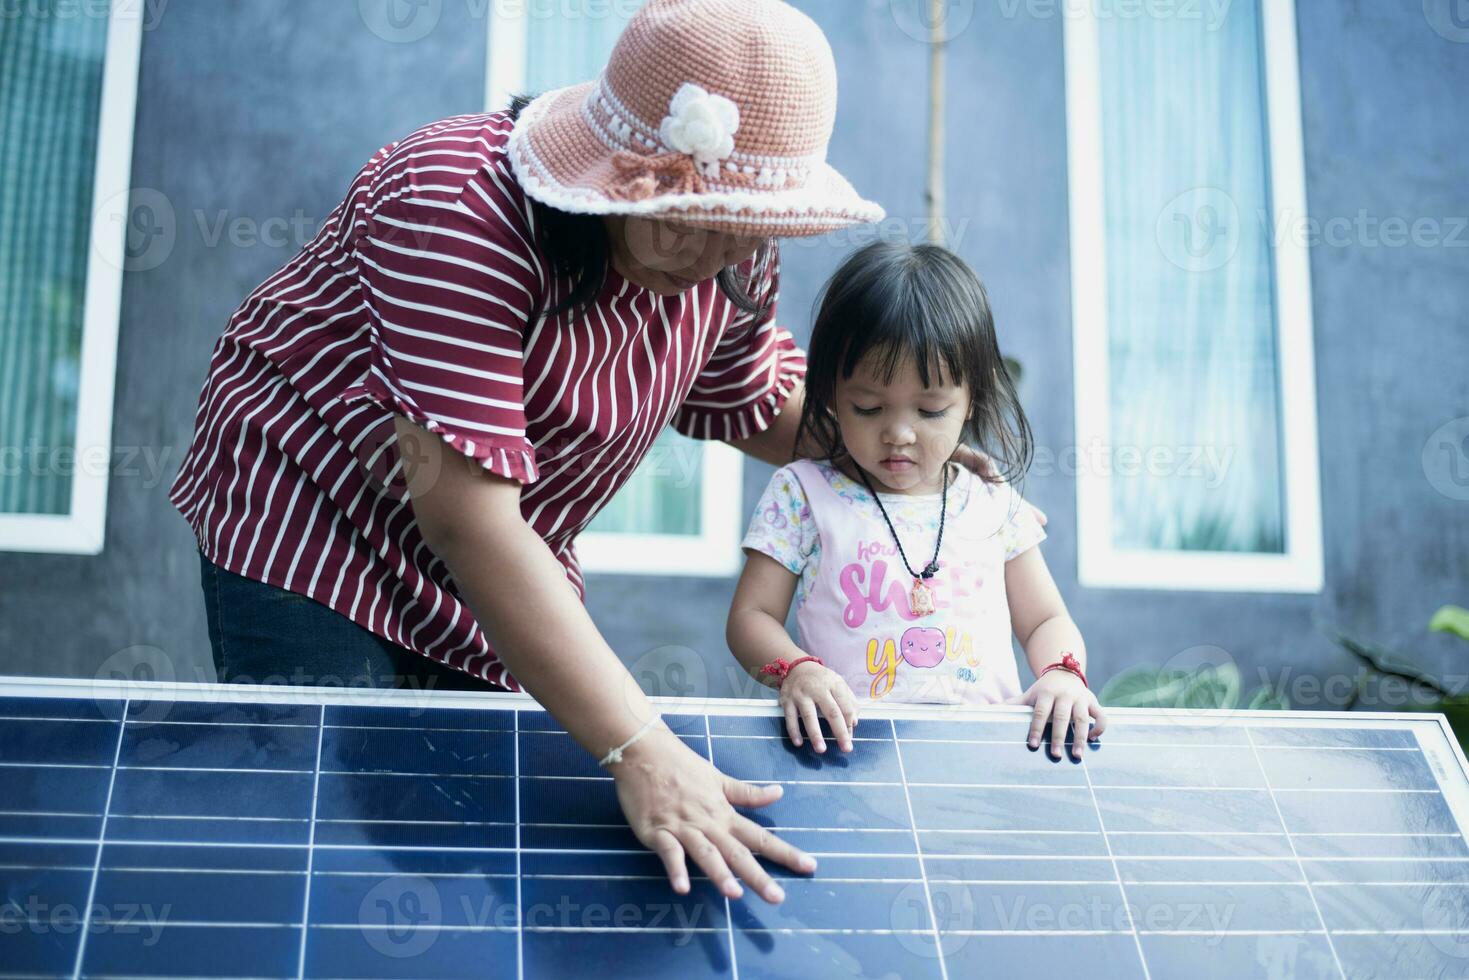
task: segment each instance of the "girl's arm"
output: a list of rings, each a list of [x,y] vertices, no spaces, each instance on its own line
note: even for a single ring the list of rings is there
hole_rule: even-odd
[[[784,626],[798,580],[797,576],[768,555],[746,548],[747,559],[735,592],[727,622],[726,639],[733,655],[748,674],[768,686],[773,686],[772,679],[760,673],[761,667],[779,657],[789,660],[806,654],[791,639]]]
[[[748,674],[769,686],[775,686],[774,678],[760,673],[762,667],[778,658],[790,660],[807,655],[790,638],[784,626],[799,578],[774,558],[746,547],[747,561],[738,583],[727,622],[727,642],[736,659]],[[826,751],[817,712],[824,714],[843,752],[852,750],[850,731],[857,723],[855,698],[839,675],[809,660],[793,668],[780,686],[788,733],[796,746],[801,744],[799,717],[817,753]]]
[[[1086,653],[1083,639],[1075,622],[1071,619],[1038,546],[1032,547],[1005,563],[1005,583],[1012,627],[1025,652],[1032,671],[1035,675],[1070,652],[1086,672]],[[1027,743],[1037,749],[1045,724],[1051,723],[1051,756],[1060,759],[1068,729],[1073,730],[1072,755],[1079,760],[1083,741],[1098,738],[1105,728],[1105,715],[1094,694],[1071,672],[1060,669],[1048,672],[1013,702],[1035,706]],[[1096,721],[1088,732],[1090,718]]]

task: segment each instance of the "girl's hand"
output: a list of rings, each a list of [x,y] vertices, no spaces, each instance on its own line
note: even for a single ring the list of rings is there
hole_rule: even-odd
[[[816,860],[735,810],[733,806],[760,807],[779,799],[783,789],[778,785],[760,787],[728,777],[666,729],[659,726],[625,750],[621,761],[610,765],[621,809],[638,840],[661,858],[674,891],[686,895],[691,888],[684,857],[691,858],[729,899],[738,899],[743,894],[738,879],[743,879],[770,903],[782,902],[785,893],[755,859],[757,853],[799,872],[814,872]]]
[[[1034,710],[1027,743],[1031,749],[1037,749],[1047,721],[1051,723],[1050,756],[1058,761],[1062,756],[1067,730],[1073,728],[1072,755],[1075,760],[1081,760],[1082,741],[1095,742],[1106,728],[1106,716],[1097,698],[1076,675],[1066,670],[1057,669],[1048,672],[1034,682],[1024,694],[1008,699],[1005,703],[1034,705]],[[1094,721],[1088,734],[1089,719]]]
[[[851,734],[857,724],[857,705],[855,696],[840,674],[814,661],[804,661],[791,669],[782,682],[779,691],[779,702],[784,712],[788,734],[795,746],[802,745],[800,730],[803,723],[817,753],[824,753],[826,745],[821,733],[818,711],[825,716],[842,752],[852,751]]]

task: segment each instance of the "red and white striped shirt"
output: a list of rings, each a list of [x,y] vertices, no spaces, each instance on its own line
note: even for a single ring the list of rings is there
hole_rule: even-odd
[[[732,305],[711,279],[680,295],[661,297],[611,270],[596,304],[548,318],[536,316],[570,293],[571,283],[551,270],[537,248],[531,203],[514,178],[503,149],[513,123],[504,111],[440,119],[379,150],[356,175],[345,198],[312,241],[246,298],[215,345],[191,445],[168,496],[192,526],[205,557],[231,572],[312,597],[390,641],[499,685],[519,690],[464,604],[446,566],[424,544],[405,493],[393,422],[397,413],[427,428],[486,469],[522,482],[521,512],[560,560],[579,598],[586,595],[573,540],[631,475],[665,425],[698,439],[742,439],[767,427],[805,371],[805,355],[773,318],[780,271],[774,261],[757,284],[755,299],[770,299],[770,311],[759,320]]]

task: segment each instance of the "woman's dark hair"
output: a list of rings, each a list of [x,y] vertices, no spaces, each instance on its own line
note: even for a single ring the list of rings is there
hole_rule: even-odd
[[[962,259],[942,246],[878,240],[853,252],[822,288],[808,352],[804,404],[796,443],[806,439],[819,450],[818,458],[830,461],[845,452],[833,411],[837,381],[849,379],[867,354],[874,351],[874,374],[886,385],[903,363],[911,357],[926,388],[940,366],[951,383],[967,384],[973,412],[964,425],[962,440],[992,456],[1003,478],[1025,474],[1033,454],[1033,436],[998,346],[992,313],[983,283]]]
[[[530,198],[536,229],[536,244],[555,272],[569,279],[573,286],[567,296],[543,314],[550,316],[594,302],[603,289],[610,260],[610,248],[605,226],[600,215],[564,212]],[[772,298],[768,290],[763,303],[752,298],[752,290],[758,291],[758,282],[767,278],[779,260],[778,239],[766,238],[756,250],[749,277],[742,277],[734,266],[723,267],[716,276],[718,287],[731,303],[745,313],[764,317]],[[520,94],[512,96],[508,111],[511,120],[515,121],[533,96]]]

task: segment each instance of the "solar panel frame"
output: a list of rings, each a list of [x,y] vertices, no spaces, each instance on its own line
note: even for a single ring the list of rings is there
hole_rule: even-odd
[[[573,851],[578,859],[591,854],[618,854],[618,849],[544,847],[524,843],[522,833],[529,828],[540,834],[550,832],[537,822],[526,820],[522,809],[522,785],[533,779],[585,778],[584,776],[546,776],[545,772],[522,771],[523,745],[548,745],[556,741],[550,735],[558,727],[531,697],[498,693],[424,692],[358,689],[289,688],[277,685],[220,685],[125,680],[59,680],[0,676],[0,720],[26,718],[15,713],[16,703],[24,703],[23,698],[69,698],[76,714],[86,714],[89,701],[100,719],[116,724],[120,710],[126,715],[128,724],[117,724],[106,793],[95,838],[79,837],[77,844],[90,845],[94,851],[85,904],[81,908],[94,909],[99,881],[103,877],[103,856],[109,847],[131,846],[127,838],[109,837],[107,831],[110,817],[121,825],[135,817],[120,810],[114,814],[114,792],[118,771],[143,767],[120,765],[128,724],[144,727],[153,725],[180,725],[186,727],[173,729],[176,733],[207,723],[167,715],[189,711],[180,705],[261,705],[276,713],[265,720],[241,718],[225,723],[234,730],[272,729],[271,739],[279,737],[278,728],[301,729],[292,750],[315,755],[311,776],[309,835],[305,843],[292,845],[306,849],[295,976],[317,975],[308,971],[308,939],[331,934],[326,924],[310,920],[313,909],[311,892],[315,880],[331,881],[337,872],[316,867],[317,855],[372,849],[346,842],[318,841],[318,828],[334,828],[331,817],[318,819],[322,787],[322,753],[330,729],[364,730],[363,726],[350,724],[354,718],[360,722],[366,714],[346,715],[349,724],[336,725],[327,722],[328,709],[362,710],[370,715],[373,708],[429,710],[433,720],[442,724],[456,719],[452,713],[464,709],[506,713],[508,720],[498,731],[503,734],[511,734],[514,748],[507,759],[496,760],[500,764],[508,762],[514,783],[514,832],[512,845],[494,849],[502,855],[508,850],[514,857],[514,908],[518,918],[526,908],[523,891],[527,882],[555,875],[538,875],[522,869],[525,855],[534,855],[538,862]],[[1331,861],[1334,858],[1302,857],[1293,838],[1317,835],[1290,832],[1280,803],[1280,794],[1310,792],[1310,787],[1272,787],[1261,749],[1267,750],[1266,755],[1288,757],[1292,752],[1310,757],[1311,753],[1326,746],[1292,745],[1288,732],[1410,732],[1415,747],[1429,769],[1438,795],[1441,797],[1458,832],[1456,835],[1469,852],[1469,764],[1443,715],[1408,712],[1408,713],[1368,713],[1368,712],[1243,712],[1198,710],[1175,712],[1148,709],[1108,709],[1113,718],[1112,733],[1103,742],[1113,751],[1125,754],[1135,747],[1150,756],[1184,755],[1179,746],[1157,741],[1128,742],[1127,731],[1146,731],[1149,726],[1165,725],[1164,731],[1178,741],[1198,740],[1189,751],[1230,749],[1238,761],[1246,747],[1263,774],[1281,831],[1271,836],[1284,836],[1290,845],[1291,857],[1317,916],[1321,933],[1331,951],[1331,961],[1338,975],[1350,974],[1337,952],[1333,936],[1359,935],[1329,928],[1315,891],[1327,887],[1323,882],[1313,882],[1307,872],[1306,861]],[[942,930],[935,906],[934,881],[946,886],[951,882],[935,877],[932,881],[925,861],[923,835],[936,832],[934,828],[920,826],[914,806],[914,790],[945,789],[951,798],[972,790],[983,792],[974,799],[1003,797],[1005,792],[1018,789],[1014,784],[938,783],[910,779],[903,757],[905,746],[919,746],[927,742],[943,742],[945,738],[924,738],[922,735],[970,734],[977,729],[986,734],[1015,732],[1014,736],[996,739],[963,739],[965,745],[1014,744],[1023,730],[1030,709],[1018,706],[967,707],[916,706],[916,705],[865,705],[862,715],[864,723],[885,722],[886,734],[874,739],[859,728],[858,737],[869,746],[871,756],[882,756],[879,748],[891,739],[907,817],[907,828],[894,828],[894,834],[911,834],[928,929],[847,931],[828,944],[843,948],[843,942],[862,950],[859,938],[886,935],[902,942],[922,932],[931,932],[930,965],[936,967],[935,976],[963,975],[963,968],[949,973],[950,954],[935,955],[934,948],[944,951],[946,940],[977,935],[995,939],[998,935],[1011,936],[1014,930]],[[753,738],[782,740],[777,727],[778,712],[773,700],[653,698],[653,702],[671,716],[678,716],[680,736],[690,743],[702,742],[706,758],[713,758],[722,770],[739,777],[796,784],[796,781],[781,779],[779,773],[740,772],[747,763],[757,768],[771,761],[757,752],[752,760],[739,760],[740,748],[748,747]],[[1081,773],[1106,847],[1106,862],[1109,863],[1128,923],[1127,933],[1137,953],[1138,975],[1149,977],[1169,975],[1167,970],[1151,972],[1143,938],[1161,934],[1147,929],[1139,930],[1127,894],[1127,883],[1119,866],[1119,861],[1147,860],[1135,855],[1119,855],[1113,852],[1114,844],[1128,834],[1147,834],[1147,831],[1107,829],[1097,792],[1100,789],[1111,796],[1125,792],[1163,792],[1160,786],[1132,787],[1094,783],[1092,772],[1100,767],[1100,755],[1088,764],[1051,771],[1038,762],[1034,775],[1051,772]],[[747,895],[740,904],[721,897],[724,926],[722,928],[728,974],[739,976],[742,959],[747,966],[744,976],[760,975],[769,965],[749,956],[741,957],[741,941],[763,932],[750,925],[763,902]],[[1418,935],[1420,940],[1452,947],[1447,952],[1456,957],[1469,956],[1469,948],[1462,949],[1469,933],[1461,934],[1456,926],[1435,932],[1422,930],[1401,935]],[[829,857],[823,859],[823,868],[843,860],[843,852],[812,848],[816,835],[829,840],[838,828],[820,827],[803,839],[803,832],[778,828],[781,835]],[[79,930],[74,968],[65,974],[9,972],[0,963],[0,976],[93,975],[82,967],[87,964],[87,940],[93,930]],[[525,973],[525,934],[541,937],[537,927],[526,925],[517,918],[514,928],[516,976],[544,975],[543,973]],[[829,767],[812,785],[828,783],[848,788],[868,785],[892,785],[891,782],[844,779],[839,771]],[[39,844],[62,839],[36,834],[0,834],[0,845]],[[1202,735],[1224,731],[1244,732],[1248,745],[1204,741]],[[953,879],[966,896],[969,885],[984,884],[997,888],[1006,884],[1030,884],[1034,888],[1043,887],[1029,880],[971,882],[965,879]],[[1230,791],[1230,786],[1172,786],[1178,800],[1197,789],[1201,794]],[[423,732],[436,731],[435,738],[453,743],[454,726],[413,725],[421,737]],[[248,770],[266,779],[291,773],[291,770],[274,770],[268,754],[257,761],[264,763],[260,769]],[[363,736],[363,751],[392,751],[393,742],[380,737],[374,746],[370,737]],[[557,765],[588,767],[595,773],[595,765],[575,748],[575,762],[561,759]],[[240,847],[239,843],[213,845],[206,841],[174,842],[171,847]],[[764,932],[781,935],[818,935],[817,929],[771,929]],[[880,877],[867,882],[867,889],[880,889],[884,884],[903,883],[906,879]],[[206,767],[169,766],[166,769],[201,774],[212,771]],[[647,928],[636,927],[623,932],[629,940],[649,934]],[[0,758],[0,764],[51,767],[46,761],[13,763]],[[592,929],[572,926],[561,936],[590,934]],[[1337,747],[1392,750],[1410,747],[1393,745]],[[767,735],[751,735],[747,726],[766,726]],[[218,775],[221,782],[246,770],[232,770]],[[401,845],[418,853],[431,849],[422,845]],[[725,759],[720,758],[714,746],[726,742]],[[782,882],[793,888],[792,882],[800,880],[783,873]],[[948,733],[945,724],[956,723],[963,728]],[[1043,931],[1041,935],[1072,935],[1065,931]],[[1269,930],[1239,933],[1240,935],[1269,935]],[[353,923],[333,924],[330,928],[349,929]],[[1462,916],[1464,908],[1451,908],[1451,916]],[[467,736],[459,747],[463,749],[475,739]],[[463,848],[452,843],[444,846],[459,853]],[[978,861],[990,858],[972,855],[958,855]],[[1324,789],[1325,792],[1356,792],[1350,789]],[[1022,860],[1043,860],[1041,855],[1029,855]],[[941,852],[933,854],[929,861],[947,857]],[[431,778],[450,778],[452,774],[431,774]],[[830,749],[828,754],[835,763],[836,749]],[[553,758],[537,750],[543,764],[546,758]],[[651,887],[667,888],[655,879]],[[869,944],[865,949],[869,955],[877,948]],[[574,825],[577,832],[592,826]],[[710,975],[723,975],[725,971],[711,970]],[[0,867],[0,882],[4,881],[5,869]],[[891,899],[895,909],[902,896]],[[1044,834],[1035,827],[1026,832]],[[1204,862],[1203,858],[1176,858]],[[814,880],[823,880],[820,868]],[[98,746],[83,746],[95,753]],[[610,784],[610,776],[597,776]],[[1002,831],[977,831],[976,833],[1001,833]],[[1427,792],[1420,788],[1403,792]],[[758,819],[762,811],[750,811]],[[845,855],[854,860],[862,854]],[[307,736],[314,735],[314,748]],[[952,898],[946,892],[939,892],[946,899]],[[364,927],[360,920],[357,924],[359,931]],[[315,721],[309,720],[315,708]],[[399,845],[382,848],[390,851]],[[1069,787],[1079,793],[1079,786]],[[1357,860],[1357,858],[1341,858],[1340,860]]]

